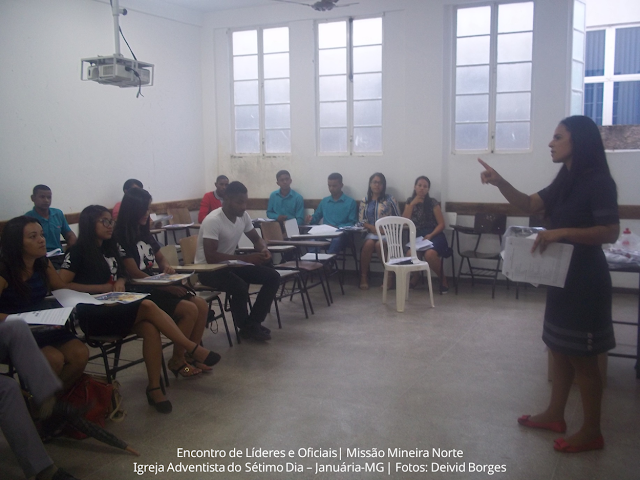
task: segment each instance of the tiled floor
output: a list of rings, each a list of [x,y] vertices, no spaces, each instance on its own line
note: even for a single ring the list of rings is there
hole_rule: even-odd
[[[90,440],[80,441],[59,439],[47,446],[55,462],[83,480],[139,479],[133,464],[163,465],[240,465],[241,473],[146,473],[142,478],[177,479],[229,478],[244,479],[281,478],[304,479],[416,478],[595,479],[640,479],[640,381],[635,379],[634,360],[610,358],[602,424],[607,447],[602,451],[571,455],[556,453],[552,447],[556,434],[519,427],[515,420],[520,414],[539,412],[548,401],[547,354],[540,338],[545,293],[529,286],[516,301],[514,291],[499,287],[492,301],[488,285],[463,285],[459,295],[435,296],[436,309],[430,309],[425,289],[413,291],[404,314],[396,313],[393,294],[387,306],[381,304],[381,290],[375,286],[365,293],[356,288],[351,278],[344,297],[337,294],[331,309],[314,293],[316,314],[305,321],[300,304],[284,302],[282,310],[284,329],[278,330],[274,315],[265,322],[273,331],[273,341],[263,344],[246,342],[229,348],[224,335],[207,332],[204,343],[224,356],[212,375],[172,382],[168,394],[175,408],[171,415],[160,415],[146,404],[144,365],[119,374],[128,415],[123,423],[109,424],[107,428],[143,453],[139,459]],[[6,443],[0,438],[0,479],[21,479],[21,473]],[[637,314],[637,296],[617,293],[614,298],[614,318],[635,319]],[[580,426],[581,412],[579,393],[574,387],[566,410],[570,433]],[[615,327],[620,351],[635,351],[635,327]],[[226,458],[177,458],[179,448],[224,451]],[[389,458],[389,449],[427,450],[430,458]],[[384,472],[316,472],[316,464],[347,469],[381,466]],[[245,456],[254,449],[283,450],[288,458]],[[341,458],[314,458],[305,453],[307,447],[340,453]],[[385,457],[346,457],[355,449],[382,450]],[[505,473],[470,472],[472,465],[502,465]],[[461,457],[433,458],[434,449],[463,451]],[[247,473],[247,465],[260,469],[283,467],[282,473]],[[410,465],[426,465],[429,473],[402,473]],[[432,472],[434,464],[459,470],[464,465],[465,472]],[[303,472],[286,472],[287,464],[302,466]],[[229,458],[232,449],[241,449],[243,458]]]

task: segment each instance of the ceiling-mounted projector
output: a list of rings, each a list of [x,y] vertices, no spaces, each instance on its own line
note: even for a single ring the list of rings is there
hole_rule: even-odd
[[[126,58],[121,55],[114,54],[109,56],[101,56],[82,59],[81,78],[84,81],[95,81],[102,84],[113,85],[121,87],[130,87],[149,86],[153,85],[153,73],[154,65],[149,63],[139,61]]]
[[[114,29],[116,54],[106,56],[100,56],[81,59],[81,81],[95,81],[102,84],[113,85],[120,87],[140,87],[153,85],[154,73],[154,64],[138,61],[132,51],[133,59],[125,58],[120,52],[120,44],[119,39],[121,32],[119,25],[119,14],[126,15],[128,10],[119,8],[119,0],[111,0]]]

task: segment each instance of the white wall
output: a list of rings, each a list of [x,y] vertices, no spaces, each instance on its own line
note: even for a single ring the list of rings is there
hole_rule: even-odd
[[[80,81],[80,58],[114,54],[114,43],[111,10],[108,3],[85,0],[1,0],[0,5],[0,61],[2,72],[0,79],[0,156],[0,219],[4,220],[23,213],[32,207],[29,197],[34,184],[45,183],[53,189],[54,205],[66,212],[78,212],[88,204],[97,203],[110,207],[122,197],[122,183],[131,176],[142,180],[157,201],[198,197],[204,192],[201,51],[201,32],[199,26],[171,20],[133,10],[120,20],[122,28],[138,59],[156,64],[156,81],[153,87],[143,88],[143,97],[136,99],[136,89],[125,89]],[[121,42],[123,55],[131,57],[125,44]]]
[[[587,7],[586,16],[586,27],[604,26],[634,22],[640,22],[640,2],[636,0],[583,0]]]

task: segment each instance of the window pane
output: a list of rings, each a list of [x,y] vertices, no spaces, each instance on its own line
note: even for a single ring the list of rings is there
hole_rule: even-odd
[[[571,87],[574,90],[583,90],[583,63],[576,61],[572,61]]]
[[[289,29],[286,27],[266,29],[263,32],[263,53],[285,52],[289,52]]]
[[[616,30],[615,51],[615,60],[614,75],[627,74],[640,74],[640,27],[634,27],[632,28],[619,28]]]
[[[455,146],[456,150],[488,150],[488,124],[464,124],[462,125],[456,125],[455,132]]]
[[[516,64],[501,64],[497,66],[497,92],[522,91],[527,91],[531,90],[531,63],[520,63]]]
[[[234,67],[233,76],[234,74],[234,80],[241,80],[258,79],[258,58],[256,54],[252,56],[240,57],[234,57],[233,61]]]
[[[577,30],[584,31],[585,25],[586,11],[585,4],[581,2],[574,1],[574,9],[573,18],[574,20],[573,24],[573,28]]]
[[[455,119],[456,123],[475,122],[488,122],[489,95],[473,95],[471,96],[460,96],[456,97],[456,112]]]
[[[496,121],[505,121],[526,120],[530,120],[530,115],[531,97],[530,93],[509,93],[505,94],[498,94],[496,97]]]
[[[371,74],[356,74],[353,78],[353,95],[355,100],[364,99],[377,99],[382,98],[382,73],[373,73]]]
[[[259,128],[259,110],[258,106],[239,106],[235,108],[235,125],[236,129],[254,129]]]
[[[264,78],[276,78],[289,77],[289,53],[281,53],[279,54],[274,54],[264,55],[263,59],[264,63]]]
[[[498,33],[525,31],[529,31],[533,30],[533,2],[527,2],[525,3],[516,3],[499,5],[498,14]]]
[[[258,81],[254,80],[248,81],[234,82],[234,104],[236,105],[259,104],[258,85]]]
[[[456,55],[456,65],[463,65],[488,64],[490,57],[490,36],[481,36],[477,37],[457,38]]]
[[[589,84],[585,84],[584,114],[589,117],[598,125],[602,125],[603,117],[603,83],[593,83]]]
[[[340,47],[346,47],[346,22],[342,21],[340,22],[324,23],[318,24],[318,41],[320,49]]]
[[[320,151],[326,153],[347,153],[347,133],[346,129],[320,129]]]
[[[233,51],[233,55],[238,55],[257,54],[258,50],[257,33],[256,29],[249,31],[243,31],[233,32],[232,37]]]
[[[456,72],[456,94],[477,93],[488,93],[489,89],[489,66],[475,66],[473,67],[457,67]]]
[[[239,131],[236,131],[236,153],[260,153],[260,140],[258,131],[250,131],[243,130]]]
[[[373,128],[354,128],[354,143],[353,148],[354,152],[360,153],[381,152],[382,150],[382,129],[378,127]]]
[[[570,115],[583,115],[583,97],[582,92],[578,92],[572,91],[571,96]]]
[[[613,116],[612,123],[615,125],[640,125],[640,81],[633,81],[631,82],[614,82]]]
[[[347,91],[346,76],[344,75],[336,76],[320,77],[319,82],[319,100],[322,101],[347,100]]]
[[[353,49],[353,69],[354,73],[378,71],[382,70],[382,46],[370,46],[368,47],[358,47]]]
[[[457,37],[488,34],[490,33],[491,17],[491,7],[485,6],[486,7],[466,8],[457,9]]]
[[[375,100],[371,101],[362,101],[354,102],[354,126],[377,126],[382,124],[382,102],[379,100]]]
[[[265,133],[265,153],[291,153],[291,145],[290,130],[267,130]]]
[[[595,31],[589,31],[586,35],[586,46],[585,69],[585,76],[600,76],[604,75],[605,40],[605,30],[599,30]]]
[[[573,35],[573,49],[572,58],[575,60],[584,61],[584,48],[585,38],[584,33],[580,32],[574,30]]]
[[[530,125],[528,121],[523,123],[496,123],[496,133],[495,146],[496,150],[527,150],[530,146]]]
[[[265,128],[269,129],[280,128],[290,128],[290,106],[287,104],[283,105],[269,105],[265,106]]]
[[[370,18],[372,19],[353,20],[353,46],[380,44],[382,43],[382,18]]]
[[[289,79],[281,79],[277,80],[264,80],[264,90],[265,104],[282,103],[288,103],[290,100]]]
[[[325,50],[319,52],[319,75],[346,74],[346,49],[342,48],[341,49]]]
[[[503,34],[498,36],[498,53],[497,57],[499,63],[511,62],[528,61],[532,60],[532,32],[527,33]]]
[[[346,127],[347,123],[347,106],[346,102],[337,102],[333,103],[320,103],[319,117],[320,127]]]

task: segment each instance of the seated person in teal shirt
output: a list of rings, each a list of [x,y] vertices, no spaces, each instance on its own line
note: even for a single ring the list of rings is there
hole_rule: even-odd
[[[52,199],[52,193],[50,187],[41,184],[34,186],[31,198],[35,207],[24,215],[35,218],[41,224],[46,241],[46,246],[47,252],[62,248],[60,238],[60,234],[64,237],[67,243],[67,247],[71,247],[76,241],[76,235],[70,228],[62,211],[58,209],[50,207]]]
[[[322,218],[325,224],[339,228],[349,226],[353,226],[357,223],[356,204],[354,200],[342,192],[343,185],[342,181],[343,177],[338,173],[331,173],[328,178],[328,188],[331,195],[322,199],[313,216],[307,216],[307,223],[314,225],[319,224]],[[331,240],[331,244],[327,251],[329,253],[339,253],[345,247],[345,236],[343,235]]]
[[[282,224],[287,220],[295,218],[299,226],[304,224],[304,204],[303,197],[290,188],[292,181],[289,171],[283,170],[279,170],[276,175],[277,185],[281,188],[271,193],[268,204],[267,213],[268,218],[276,220]]]

